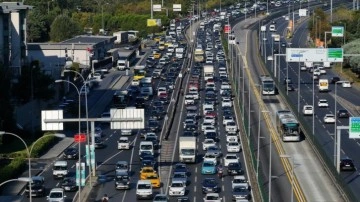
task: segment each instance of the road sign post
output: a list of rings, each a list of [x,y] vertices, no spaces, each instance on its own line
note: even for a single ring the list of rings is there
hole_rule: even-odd
[[[85,186],[85,163],[81,162],[81,166],[80,167],[78,161],[76,164],[76,185],[79,186],[79,185],[81,186]]]

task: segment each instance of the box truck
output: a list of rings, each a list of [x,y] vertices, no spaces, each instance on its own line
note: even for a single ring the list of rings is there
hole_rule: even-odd
[[[179,156],[180,162],[189,163],[195,163],[196,161],[196,137],[180,137],[179,140]]]

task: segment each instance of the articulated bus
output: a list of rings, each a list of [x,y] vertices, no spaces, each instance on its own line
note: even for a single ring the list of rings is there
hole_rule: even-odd
[[[276,93],[276,86],[274,80],[270,77],[266,75],[263,75],[262,77],[261,75],[262,95],[275,95]]]
[[[289,141],[295,142],[300,141],[300,125],[296,118],[292,112],[288,110],[278,110],[276,114],[276,122],[277,130],[282,139],[283,142],[291,142]]]
[[[144,65],[138,65],[140,66],[135,66],[134,69],[134,76],[133,80],[140,80],[145,77],[146,74],[145,67]]]

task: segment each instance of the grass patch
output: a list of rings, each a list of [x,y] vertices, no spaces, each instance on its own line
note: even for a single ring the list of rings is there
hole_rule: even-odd
[[[360,79],[358,75],[352,72],[350,68],[343,68],[341,65],[341,63],[335,63],[334,67],[333,65],[333,69],[343,80],[347,80],[353,83],[351,84],[354,85],[358,87],[360,87]]]

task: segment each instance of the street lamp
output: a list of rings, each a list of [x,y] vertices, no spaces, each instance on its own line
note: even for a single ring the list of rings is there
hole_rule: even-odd
[[[293,198],[294,193],[293,189],[294,185],[294,166],[295,166],[294,162],[294,158],[289,155],[285,155],[281,154],[280,157],[281,158],[286,158],[291,160],[291,165],[292,163],[291,168],[291,202],[295,201],[294,200],[294,196]]]
[[[81,114],[81,101],[80,103],[81,96],[80,92],[77,86],[72,82],[65,80],[55,80],[55,83],[59,83],[64,82],[68,83],[75,87],[76,90],[78,94],[78,117],[79,121],[78,126],[78,133],[80,136],[81,130],[81,120],[80,122]],[[81,142],[79,142],[78,145],[78,150],[79,154],[78,163],[79,163],[78,170],[79,176],[81,176]],[[79,177],[79,183],[78,187],[79,191],[79,196],[78,201],[81,202],[81,177]],[[87,92],[85,89],[85,94],[87,94]]]
[[[31,178],[23,177],[19,177],[21,178],[10,179],[5,181],[0,184],[0,187],[5,184],[9,182],[15,181],[26,182],[32,182],[32,179]]]
[[[28,171],[29,175],[28,178],[30,179],[32,178],[31,173],[31,153],[35,144],[41,139],[48,136],[55,136],[60,138],[64,138],[66,136],[63,134],[53,134],[45,135],[36,140],[32,145],[30,149],[29,148],[27,144],[24,140],[24,139],[17,135],[13,133],[4,131],[0,131],[0,136],[5,134],[13,136],[19,139],[24,145],[25,146],[28,158]],[[30,202],[32,202],[32,190],[30,185],[29,187],[29,198]]]
[[[336,163],[336,158],[337,154],[336,154],[337,138],[337,86],[338,84],[346,82],[347,81],[340,80],[342,81],[339,81],[335,82],[335,102],[334,106],[335,105],[334,109],[335,109],[334,115],[335,119],[334,128],[334,163],[335,167],[337,166]]]
[[[269,182],[269,197],[268,201],[271,202],[271,187],[272,177],[271,179],[272,173],[272,169],[271,171],[272,165],[272,138],[270,133],[270,136],[269,141],[270,139],[269,148],[269,169],[268,173],[269,179],[268,178]],[[269,113],[271,113],[270,111]]]

